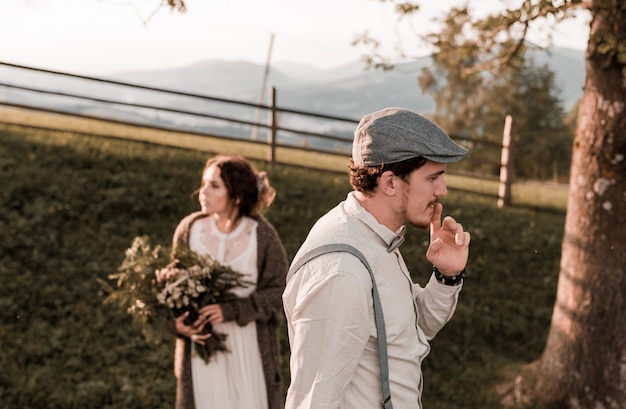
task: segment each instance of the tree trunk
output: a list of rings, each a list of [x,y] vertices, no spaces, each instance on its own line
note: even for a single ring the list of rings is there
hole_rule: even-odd
[[[608,34],[626,48],[626,0],[593,0],[590,38],[586,55],[587,71],[584,93],[580,104],[576,135],[573,150],[569,198],[556,299],[549,336],[539,367],[536,398],[542,408],[618,409],[626,407],[626,237],[626,77],[623,71],[626,62],[617,60],[616,51],[606,54],[598,41],[599,35]]]

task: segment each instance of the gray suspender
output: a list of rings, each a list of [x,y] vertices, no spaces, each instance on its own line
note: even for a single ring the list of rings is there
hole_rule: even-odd
[[[380,371],[380,377],[383,395],[382,404],[382,409],[393,409],[392,405],[389,384],[387,346],[386,332],[383,313],[375,279],[370,266],[363,254],[351,245],[339,243],[324,245],[313,249],[300,258],[291,268],[294,273],[301,267],[309,261],[321,255],[332,252],[346,252],[352,254],[360,260],[366,267],[370,275],[372,283],[372,293],[376,328]]]

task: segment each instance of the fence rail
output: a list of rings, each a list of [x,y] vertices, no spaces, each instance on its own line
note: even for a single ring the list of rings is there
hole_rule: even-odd
[[[59,78],[82,82],[83,86],[62,84],[70,88],[92,89],[94,84],[150,93],[149,102],[127,101],[101,95],[109,93],[120,95],[128,91],[102,89],[98,95],[88,95],[82,92],[52,89],[48,86],[34,86],[0,80],[0,89],[5,89],[5,97],[0,99],[0,104],[9,107],[46,112],[93,120],[105,121],[117,124],[226,140],[244,141],[248,143],[267,146],[266,160],[271,163],[283,163],[294,164],[277,158],[277,149],[346,157],[350,157],[352,132],[359,120],[355,119],[281,107],[276,102],[276,88],[272,89],[270,101],[268,105],[136,84],[108,79],[74,74],[9,63],[0,61],[0,68],[36,75],[50,76],[57,82]],[[451,135],[452,138],[463,144],[482,145],[502,151],[501,161],[487,161],[500,169],[500,182],[498,194],[457,187],[452,189],[498,198],[498,206],[511,204],[511,174],[510,169],[511,127],[507,126],[502,144],[478,138],[469,138]],[[164,96],[183,98],[186,106],[191,101],[221,104],[219,109],[199,111],[153,103],[153,99],[164,101]],[[225,105],[256,110],[255,121],[222,114]],[[251,129],[260,128],[266,131],[265,141],[249,137],[257,132],[243,133],[242,126]],[[187,118],[209,121],[195,127],[181,125],[180,121]],[[310,128],[321,127],[310,121],[323,121],[323,127],[333,129],[333,134]],[[293,126],[299,122],[285,117],[304,118],[308,126]],[[258,120],[258,109],[266,112],[267,124]],[[104,108],[108,109],[107,114],[84,113]],[[311,159],[311,163],[298,164],[305,167],[321,168]],[[493,176],[471,174],[472,177],[493,180]],[[215,121],[226,123],[228,128],[215,126]],[[122,119],[124,115],[135,116],[134,120]],[[41,77],[31,82],[46,82]],[[132,98],[141,98],[138,94]]]

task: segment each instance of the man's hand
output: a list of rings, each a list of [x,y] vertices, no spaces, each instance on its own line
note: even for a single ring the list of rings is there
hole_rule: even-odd
[[[443,207],[441,203],[435,203],[434,210],[430,225],[430,244],[427,250],[426,255],[427,259],[444,275],[451,276],[458,275],[465,267],[467,263],[469,252],[470,236],[469,232],[465,232],[462,225],[449,216],[445,217],[442,223],[441,218]]]

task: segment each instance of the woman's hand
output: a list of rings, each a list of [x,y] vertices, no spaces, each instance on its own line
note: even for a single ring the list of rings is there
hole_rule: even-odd
[[[211,337],[211,333],[202,333],[202,332],[207,321],[203,319],[198,319],[193,325],[189,326],[185,324],[185,319],[189,316],[189,312],[186,312],[179,317],[175,319],[175,324],[176,332],[181,335],[190,338],[192,342],[194,342],[203,345],[205,344],[205,340]]]
[[[213,325],[224,322],[223,312],[221,306],[218,304],[210,304],[200,309],[199,312],[200,317],[194,324],[202,322],[203,324],[209,322]]]

